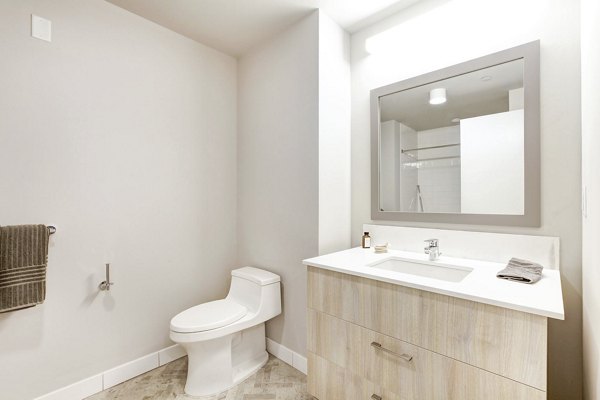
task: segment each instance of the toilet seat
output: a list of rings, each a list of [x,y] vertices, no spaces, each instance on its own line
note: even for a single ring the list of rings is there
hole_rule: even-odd
[[[171,321],[170,328],[172,332],[187,333],[192,333],[206,331],[216,329],[236,322],[247,314],[247,308],[229,299],[223,299],[198,305],[190,308],[176,315]]]

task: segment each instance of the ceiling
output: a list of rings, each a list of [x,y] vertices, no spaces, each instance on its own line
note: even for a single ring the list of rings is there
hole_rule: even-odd
[[[468,118],[508,111],[508,91],[514,89],[523,87],[523,60],[519,59],[472,72],[429,84],[394,93],[380,98],[380,113],[382,121],[396,120],[418,131],[438,128],[456,124],[452,120],[456,118]],[[431,89],[444,87],[447,91],[447,102],[440,105],[429,105],[429,93]]]
[[[242,55],[257,45],[280,32],[312,11],[319,8],[346,30],[352,33],[379,20],[395,13],[421,0],[168,0],[106,0],[116,5],[183,35],[221,51],[234,56]]]

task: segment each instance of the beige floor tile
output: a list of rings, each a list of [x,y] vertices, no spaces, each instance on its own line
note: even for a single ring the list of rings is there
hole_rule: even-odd
[[[267,364],[256,373],[240,384],[225,393],[215,397],[215,400],[308,400],[315,399],[306,392],[306,376],[277,358],[270,356]],[[193,397],[186,396],[183,391],[187,372],[187,357],[175,361],[92,396],[86,400],[105,400],[112,399],[135,400],[167,399],[180,400],[189,400]]]

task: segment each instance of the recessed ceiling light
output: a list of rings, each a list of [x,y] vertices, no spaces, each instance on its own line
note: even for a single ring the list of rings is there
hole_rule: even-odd
[[[430,91],[430,96],[429,103],[433,105],[443,104],[447,101],[446,94],[446,89],[444,88],[435,88]]]
[[[480,79],[483,81],[488,81],[492,80],[492,76],[486,75],[484,77],[483,75]]]

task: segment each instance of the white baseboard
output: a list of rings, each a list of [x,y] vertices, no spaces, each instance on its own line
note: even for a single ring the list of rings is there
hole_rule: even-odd
[[[173,361],[186,355],[184,349],[178,345],[174,345],[142,357],[72,384],[36,398],[35,400],[80,400],[102,391],[163,365]]]
[[[36,398],[35,400],[80,400],[107,389],[163,365],[178,359],[186,355],[185,351],[180,345],[174,345],[123,364],[111,369],[72,384]],[[269,353],[305,374],[307,373],[307,359],[299,354],[276,342],[271,339],[267,338],[266,346]]]
[[[276,342],[269,338],[267,338],[267,351],[274,356],[288,364],[294,368],[307,375],[307,358]]]
[[[159,367],[159,359],[158,352],[156,352],[129,362],[104,372],[103,375],[103,389],[110,388],[135,377],[158,367]]]
[[[54,391],[39,397],[33,400],[80,400],[102,391],[103,389],[103,374],[98,374]]]
[[[183,347],[179,345],[174,345],[161,350],[158,352],[159,360],[159,365],[162,366],[187,355]]]

